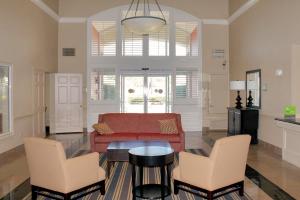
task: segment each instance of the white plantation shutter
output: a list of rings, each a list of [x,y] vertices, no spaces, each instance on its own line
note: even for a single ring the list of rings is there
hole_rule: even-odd
[[[169,31],[168,27],[169,21],[169,12],[165,11],[166,12],[163,12],[165,18],[167,22],[167,25],[163,26],[159,32],[149,34],[149,56],[169,56]],[[162,17],[160,11],[152,11],[151,14],[151,16]]]
[[[93,27],[92,34],[92,56],[116,56],[116,22],[114,21],[93,21],[92,24],[92,29]]]
[[[143,54],[143,36],[141,35],[135,34],[131,32],[130,32],[125,28],[123,28],[123,32],[122,47],[122,55],[125,56],[142,56]]]
[[[95,101],[110,100],[114,100],[116,97],[116,76],[114,70],[106,69],[99,69],[92,71],[90,77],[91,85],[91,99]]]
[[[183,127],[187,131],[202,131],[202,121],[201,90],[201,75],[200,71],[196,70],[176,70],[175,87],[174,98],[175,96],[174,106],[173,111],[181,114]]]
[[[196,22],[176,22],[176,56],[198,56],[198,23]]]
[[[184,71],[177,70],[176,73],[176,81],[175,97],[178,98],[188,98],[197,99],[201,94],[200,95],[201,90],[200,86],[201,82],[200,72],[196,70],[192,70]]]

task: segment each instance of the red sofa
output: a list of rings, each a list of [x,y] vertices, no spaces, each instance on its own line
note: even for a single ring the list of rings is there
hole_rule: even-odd
[[[184,150],[185,145],[185,141],[184,134],[181,124],[181,118],[180,114],[172,113],[147,113],[143,114],[129,113],[109,113],[105,114],[99,115],[98,123],[105,122],[114,132],[113,134],[105,135],[101,135],[95,131],[91,133],[90,137],[91,147],[92,152],[105,152],[109,143],[113,141],[143,140],[164,140],[169,142],[174,150],[178,152]],[[177,128],[179,133],[177,134],[160,134],[160,125],[158,120],[172,119],[176,119]]]

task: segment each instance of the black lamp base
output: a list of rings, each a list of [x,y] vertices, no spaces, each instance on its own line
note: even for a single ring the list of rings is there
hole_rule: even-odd
[[[241,100],[242,100],[240,96],[240,91],[237,91],[236,103],[236,107],[234,108],[241,109],[242,108],[242,104]]]
[[[252,92],[253,91],[249,90],[249,94],[247,106],[248,107],[250,108],[253,107],[253,101]]]

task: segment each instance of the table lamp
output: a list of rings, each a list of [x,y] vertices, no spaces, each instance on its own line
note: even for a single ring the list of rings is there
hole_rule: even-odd
[[[240,109],[242,108],[242,104],[241,100],[240,93],[241,90],[245,90],[245,81],[231,81],[230,84],[230,90],[234,90],[237,91],[236,103],[236,107],[234,108]]]
[[[253,102],[252,91],[253,91],[257,90],[257,86],[256,81],[247,81],[247,90],[249,90],[249,94],[247,99],[248,101],[246,105],[246,106],[250,108],[253,107]]]

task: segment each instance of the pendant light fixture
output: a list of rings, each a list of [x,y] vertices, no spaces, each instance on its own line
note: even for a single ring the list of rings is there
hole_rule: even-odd
[[[143,35],[155,32],[159,32],[160,29],[165,25],[166,25],[166,20],[164,15],[158,2],[158,0],[153,0],[154,4],[153,5],[157,7],[159,11],[159,15],[152,15],[150,7],[149,0],[132,0],[132,1],[126,13],[125,18],[121,20],[121,24],[129,31],[134,33]]]

